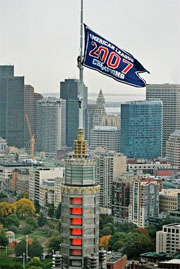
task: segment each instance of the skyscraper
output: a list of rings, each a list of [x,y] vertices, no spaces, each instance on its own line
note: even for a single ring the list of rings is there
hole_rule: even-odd
[[[129,102],[121,105],[121,124],[120,147],[120,152],[124,153],[128,158],[142,158],[149,159],[156,158],[161,156],[162,136],[162,101],[134,101],[133,102]]]
[[[25,116],[27,113],[31,129],[32,134],[36,135],[36,129],[37,111],[37,101],[43,98],[43,96],[34,92],[34,88],[30,85],[25,85],[24,90],[24,104]],[[25,122],[25,146],[29,145],[30,139],[28,128],[26,120]]]
[[[166,143],[166,156],[168,163],[169,163],[173,166],[180,168],[180,130],[176,130],[176,131],[172,133],[169,137],[169,138]]]
[[[36,141],[37,145],[37,150],[40,151],[55,153],[59,150],[65,147],[66,122],[66,101],[62,99],[50,97],[48,98],[42,98],[44,99],[38,101],[37,104],[37,137]]]
[[[98,147],[103,147],[107,149],[108,150],[119,152],[120,136],[120,130],[117,129],[117,127],[105,126],[96,126],[91,130],[90,139],[91,143],[90,148],[94,150]]]
[[[88,104],[88,136],[89,144],[91,144],[90,137],[91,131],[95,126],[99,126],[103,125],[103,121],[105,116],[106,116],[105,105],[105,99],[102,90],[100,90],[96,101],[96,104]]]
[[[170,134],[173,133],[176,129],[180,129],[180,85],[178,84],[149,84],[151,85],[147,85],[146,92],[146,98],[147,100],[156,99],[163,101],[163,130],[162,147],[163,155],[165,155],[166,146],[166,142],[168,139]]]
[[[139,178],[132,183],[130,187],[130,195],[129,216],[129,221],[135,224],[139,227],[143,227],[143,228],[149,225],[149,219],[158,217],[159,211],[159,197],[160,183],[155,180],[156,179],[150,178]]]
[[[79,121],[78,99],[80,84],[79,80],[75,79],[65,79],[65,81],[61,82],[60,85],[60,98],[66,100],[66,141],[67,147],[73,148],[73,144],[75,139],[76,139],[77,132]],[[84,114],[83,112],[85,135],[86,138],[87,136],[87,97],[88,91],[87,87],[83,84],[83,108]]]
[[[98,148],[100,149],[96,149],[95,153],[96,163],[97,182],[100,184],[100,205],[101,207],[110,208],[112,207],[112,185],[114,180],[115,180],[125,172],[127,167],[126,164],[126,158],[124,155],[116,153],[116,152],[106,150],[102,148]]]
[[[88,259],[93,255],[94,268],[98,268],[99,252],[99,193],[100,187],[97,185],[95,175],[95,160],[87,156],[87,145],[84,139],[84,130],[79,128],[77,140],[75,140],[75,148],[73,156],[70,156],[65,162],[65,182],[61,189],[62,199],[61,198],[62,203],[61,220],[62,226],[61,235],[62,237],[61,252],[63,260],[63,269],[86,268]]]
[[[13,145],[19,148],[24,147],[24,77],[20,77],[14,76],[14,66],[0,66],[0,137],[6,138],[9,145]]]

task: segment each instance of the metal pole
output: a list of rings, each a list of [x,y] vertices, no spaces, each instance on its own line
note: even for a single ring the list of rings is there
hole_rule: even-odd
[[[25,253],[23,253],[23,269],[25,269]]]
[[[80,56],[79,73],[79,79],[80,83],[79,92],[79,129],[83,129],[83,63],[82,65],[83,57],[83,0],[81,0],[81,8],[80,25]]]
[[[28,262],[28,235],[26,235],[26,262]]]

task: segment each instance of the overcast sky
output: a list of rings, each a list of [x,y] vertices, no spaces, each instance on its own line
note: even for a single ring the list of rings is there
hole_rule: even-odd
[[[76,60],[79,53],[80,11],[80,0],[0,0],[0,64],[11,64],[15,66],[15,75],[21,75],[25,76],[25,83],[34,86],[36,92],[59,92],[59,82],[67,78],[78,78],[78,69],[76,66]],[[84,22],[96,32],[121,48],[129,52],[143,64],[145,68],[149,70],[152,74],[142,74],[143,78],[149,83],[180,83],[180,0],[84,0]],[[143,94],[146,89],[139,89],[122,84],[95,71],[86,68],[84,71],[84,80],[90,92],[98,92],[101,87],[105,93],[111,92],[116,93],[128,93]]]

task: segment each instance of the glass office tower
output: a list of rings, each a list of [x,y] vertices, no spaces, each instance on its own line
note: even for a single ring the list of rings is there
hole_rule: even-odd
[[[121,120],[120,151],[129,158],[142,158],[149,159],[156,158],[161,156],[162,146],[162,101],[134,101],[133,102],[129,102],[121,105]]]

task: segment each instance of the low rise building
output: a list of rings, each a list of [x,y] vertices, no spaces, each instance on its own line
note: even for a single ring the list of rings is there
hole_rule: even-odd
[[[174,211],[178,209],[178,194],[180,194],[180,189],[162,189],[162,190],[159,194],[159,207],[160,213],[163,212],[167,213],[171,211]]]
[[[158,253],[162,252],[169,253],[174,253],[179,252],[180,248],[180,224],[176,223],[172,224],[163,225],[162,231],[160,231],[156,232],[156,252]]]

